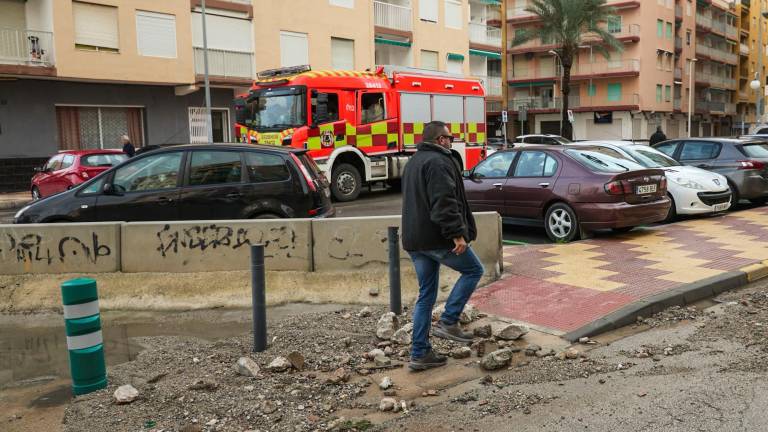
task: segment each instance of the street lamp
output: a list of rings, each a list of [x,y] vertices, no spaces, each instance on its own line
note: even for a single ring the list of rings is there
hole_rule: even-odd
[[[559,135],[562,135],[563,127],[563,110],[564,106],[563,79],[562,74],[558,73],[560,80],[561,93],[563,100],[561,100],[560,113],[560,130]],[[548,53],[556,57],[558,60],[562,69],[562,60],[559,54],[554,50],[549,50]]]
[[[694,109],[693,100],[694,89],[693,85],[694,79],[693,80],[694,69],[694,65],[699,59],[693,58],[689,60],[689,92],[688,121],[687,125],[688,133],[688,138],[692,137],[691,136],[691,125],[692,113]]]
[[[759,124],[760,113],[761,101],[761,93],[760,95],[761,82],[759,72],[756,72],[754,80],[750,82],[750,88],[755,91],[757,95],[755,105],[756,105],[755,126]]]

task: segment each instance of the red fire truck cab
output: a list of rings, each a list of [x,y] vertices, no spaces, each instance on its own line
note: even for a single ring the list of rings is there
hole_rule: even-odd
[[[235,134],[241,142],[307,148],[320,169],[331,179],[331,189],[336,201],[348,201],[356,199],[364,185],[377,182],[398,183],[408,158],[415,152],[425,124],[433,120],[445,121],[456,139],[453,145],[453,154],[465,169],[471,169],[484,157],[486,137],[485,110],[485,93],[480,81],[443,73],[405,68],[380,67],[374,72],[340,71],[312,71],[307,65],[261,72],[249,92],[236,98],[237,120]]]

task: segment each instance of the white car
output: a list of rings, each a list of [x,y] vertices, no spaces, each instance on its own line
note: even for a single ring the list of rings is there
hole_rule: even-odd
[[[600,145],[620,153],[646,167],[664,169],[668,182],[668,192],[674,204],[670,209],[667,221],[673,221],[678,214],[683,215],[709,214],[728,210],[731,206],[731,199],[732,195],[726,178],[719,174],[696,167],[683,165],[657,150],[648,146],[624,141],[591,141],[575,143],[580,144]]]

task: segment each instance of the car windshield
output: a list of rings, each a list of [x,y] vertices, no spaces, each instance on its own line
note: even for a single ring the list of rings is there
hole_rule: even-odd
[[[89,167],[108,167],[116,165],[126,160],[127,160],[127,155],[123,154],[92,154],[81,157],[81,165]]]
[[[306,124],[306,91],[302,88],[291,88],[287,89],[264,90],[251,94],[245,103],[237,105],[237,119],[239,123],[257,131],[279,131],[294,127],[298,127]]]
[[[681,166],[681,164],[673,159],[662,153],[649,147],[632,146],[622,148],[638,162],[642,165],[649,168],[663,168]]]
[[[768,143],[749,143],[751,144],[746,144],[742,146],[743,150],[746,155],[750,157],[761,158],[768,158]]]
[[[644,167],[628,158],[620,153],[612,149],[604,147],[588,147],[581,149],[569,149],[565,152],[572,157],[584,167],[594,172],[601,173],[613,173],[624,172],[636,169],[643,169]]]

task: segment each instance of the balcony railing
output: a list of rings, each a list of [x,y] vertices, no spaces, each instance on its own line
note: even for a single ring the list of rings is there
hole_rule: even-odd
[[[477,76],[482,80],[485,90],[487,96],[502,96],[502,81],[501,77],[491,76]]]
[[[253,53],[214,49],[208,49],[209,75],[218,76],[228,78],[242,78],[249,79],[253,77]],[[203,48],[194,47],[195,72],[198,74],[204,73],[204,69]]]
[[[735,89],[737,86],[737,81],[736,79],[724,76],[706,73],[697,71],[694,79],[698,82],[704,82],[708,83],[712,86],[722,88],[731,89]]]
[[[727,25],[726,28],[726,37],[730,38],[735,40],[738,39],[739,31],[737,27],[729,25]]]
[[[501,47],[502,40],[501,39],[501,28],[494,27],[479,23],[469,23],[469,36],[470,42],[497,47]]]
[[[374,18],[376,26],[384,27],[396,30],[407,31],[412,31],[412,8],[378,1],[374,1]]]
[[[697,13],[696,16],[696,24],[703,27],[707,28],[711,28],[712,26],[712,21],[711,17],[703,15],[704,14]]]
[[[732,63],[734,64],[738,62],[738,55],[728,51],[723,50],[718,48],[712,47],[708,48],[709,52],[709,57],[715,60],[727,63]]]
[[[628,59],[626,60],[589,63],[580,63],[574,66],[571,71],[571,76],[589,76],[599,74],[629,73],[640,72],[640,59]]]
[[[743,43],[740,43],[739,47],[739,51],[741,55],[748,56],[750,50],[748,45]]]
[[[594,107],[609,107],[630,106],[639,105],[640,98],[638,94],[626,94],[616,98],[608,98],[604,96],[593,96],[581,97],[578,95],[573,95],[569,96],[569,109],[587,108]],[[529,110],[558,110],[562,108],[562,97],[555,98],[542,96],[536,96],[532,97],[520,97],[509,99],[509,109],[515,111],[519,111],[522,106]]]
[[[732,103],[722,102],[718,101],[714,101],[696,100],[694,108],[696,112],[710,112],[732,114],[736,114],[736,105]]]
[[[675,39],[674,46],[676,50],[682,50],[683,45],[682,38],[676,36]]]
[[[681,98],[674,98],[673,101],[673,109],[676,110],[681,110],[682,104]]]
[[[698,55],[709,56],[710,54],[710,47],[704,45],[700,43],[697,43],[695,49],[696,54]]]
[[[674,71],[674,79],[677,80],[681,80],[682,78],[682,68],[675,68]]]
[[[0,28],[0,63],[5,64],[30,65],[33,66],[50,66],[54,63],[51,54],[53,33],[47,32],[19,29],[12,29]]]
[[[675,7],[675,17],[677,18],[681,18],[683,17],[683,13],[682,6],[678,4],[676,4]]]
[[[726,25],[725,21],[716,20],[712,20],[712,30],[717,32],[721,34],[725,34],[726,30]]]

